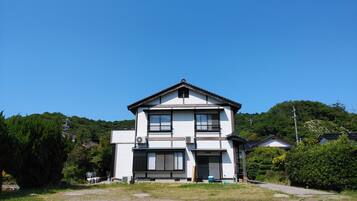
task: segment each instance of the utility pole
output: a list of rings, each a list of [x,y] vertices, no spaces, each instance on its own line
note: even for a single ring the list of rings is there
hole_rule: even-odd
[[[293,116],[295,128],[296,142],[298,145],[299,141],[298,133],[297,126],[297,119],[295,107],[293,105]]]

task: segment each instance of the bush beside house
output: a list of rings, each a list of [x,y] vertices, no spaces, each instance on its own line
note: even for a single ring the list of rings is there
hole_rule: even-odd
[[[283,183],[287,183],[287,179],[284,168],[284,162],[278,159],[285,158],[286,151],[282,149],[277,148],[265,147],[258,147],[248,154],[247,161],[247,166],[248,178],[254,180],[267,181],[272,182]]]
[[[320,189],[327,189],[340,191],[346,189],[357,189],[357,143],[348,140],[347,136],[343,135],[338,140],[329,142],[329,143],[322,145],[317,144],[313,145],[300,145],[295,149],[290,151],[287,155],[285,163],[288,176],[293,185],[304,186]]]

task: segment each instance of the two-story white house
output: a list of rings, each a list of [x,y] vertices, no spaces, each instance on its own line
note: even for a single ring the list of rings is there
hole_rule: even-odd
[[[241,107],[241,104],[228,99],[188,83],[184,79],[181,82],[132,104],[127,107],[135,116],[135,130],[126,130],[112,131],[111,142],[115,147],[113,177],[117,179],[130,178],[137,180],[159,180],[168,179],[178,181],[198,181],[207,180],[208,176],[212,176],[217,180],[229,180],[234,181],[245,176],[243,145],[246,141],[234,133],[234,116]]]

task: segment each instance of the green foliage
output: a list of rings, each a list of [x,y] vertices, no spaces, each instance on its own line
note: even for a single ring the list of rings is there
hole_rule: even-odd
[[[285,172],[283,171],[281,171],[267,170],[265,174],[263,175],[258,175],[256,179],[256,180],[261,181],[272,183],[285,184],[289,184],[289,181],[287,177]]]
[[[111,169],[112,157],[112,148],[110,144],[110,130],[130,129],[134,128],[134,120],[112,121],[92,120],[75,116],[68,117],[60,113],[46,113],[41,114],[34,114],[26,117],[18,116],[9,117],[6,121],[11,135],[3,135],[2,127],[3,129],[5,124],[1,124],[4,120],[2,115],[0,119],[0,129],[1,133],[0,138],[0,165],[6,163],[2,162],[5,159],[12,159],[7,163],[9,167],[9,172],[16,174],[18,182],[24,183],[21,185],[26,187],[29,179],[35,186],[46,185],[43,183],[55,183],[62,176],[59,173],[54,180],[45,177],[52,177],[48,171],[62,172],[65,180],[72,183],[84,181],[86,172],[91,171],[95,171],[98,176],[105,177]],[[64,165],[55,165],[61,162],[61,157],[67,158],[67,152],[69,156]],[[40,173],[44,173],[44,178],[38,178],[34,176]],[[48,164],[55,164],[49,168],[44,166]],[[53,158],[54,162],[48,163],[49,158]],[[4,140],[4,136],[10,136],[11,138]],[[32,166],[27,169],[23,168],[28,165]],[[28,177],[20,176],[26,173]],[[25,171],[31,171],[30,175]],[[69,124],[65,127],[65,122]]]
[[[64,180],[68,183],[71,184],[75,184],[81,181],[83,182],[85,181],[83,177],[83,174],[86,172],[80,171],[83,169],[80,169],[78,165],[73,163],[66,163],[63,169]]]
[[[330,121],[318,120],[309,120],[311,121],[306,121],[303,126],[303,127],[306,131],[306,132],[310,134],[307,139],[308,140],[314,140],[318,139],[321,135],[328,133],[344,133],[344,134],[348,133],[348,130],[345,128],[341,126],[339,126],[335,123]]]
[[[272,162],[273,166],[273,169],[277,171],[285,171],[285,165],[286,157],[286,153],[283,153],[283,154],[273,158]]]
[[[262,139],[269,135],[277,135],[288,141],[295,142],[294,122],[292,118],[292,106],[296,108],[299,136],[307,140],[315,139],[316,140],[321,133],[328,132],[338,132],[357,131],[357,115],[355,114],[346,112],[344,106],[339,103],[329,106],[319,102],[307,101],[288,101],[286,102],[280,103],[274,106],[268,112],[257,114],[241,114],[236,115],[236,129],[242,136],[252,140]]]
[[[110,143],[110,134],[111,130],[134,129],[134,120],[114,121],[112,122],[99,120],[97,121],[74,116],[72,117],[67,117],[69,121],[69,130],[65,132],[70,136],[74,136],[75,141],[70,144],[69,154],[63,171],[65,180],[72,183],[75,182],[84,182],[86,172],[96,172],[97,176],[106,177],[112,168],[112,146]]]
[[[277,148],[261,147],[256,147],[252,152],[248,154],[247,159],[247,168],[248,176],[249,178],[254,180],[266,175],[269,171],[275,171],[276,169],[273,165],[273,159],[277,157],[281,156],[285,154],[285,151],[281,149]]]
[[[2,172],[4,170],[8,171],[9,169],[13,168],[14,164],[12,158],[13,160],[14,155],[13,155],[15,147],[14,148],[15,142],[13,136],[9,135],[8,130],[8,128],[5,122],[5,119],[2,112],[0,112],[0,172]]]
[[[286,165],[288,176],[292,183],[296,185],[309,186],[314,188],[338,190],[349,189],[357,189],[357,145],[355,142],[349,141],[347,136],[343,135],[338,140],[327,143],[323,145],[308,145],[302,144],[287,154],[286,161]]]
[[[75,146],[68,155],[68,159],[67,160],[64,168],[63,171],[65,181],[69,182],[70,183],[74,183],[74,181],[81,182],[85,181],[86,172],[91,171],[93,171],[93,164],[89,161],[91,160],[90,155],[90,150],[82,146]]]
[[[105,135],[100,138],[100,140],[99,144],[94,147],[91,151],[91,162],[94,166],[94,168],[97,174],[105,176],[108,175],[109,172],[111,168],[112,162],[112,154],[113,156],[112,150],[113,152],[112,146],[110,143],[110,139],[109,135]]]
[[[8,129],[6,124],[5,123],[5,119],[3,115],[3,112],[0,112],[0,193],[2,189],[3,178],[3,174],[4,170],[8,171],[11,167],[11,161],[13,157],[12,152],[13,144],[13,140],[9,134],[8,133]]]
[[[62,130],[60,122],[51,120],[38,115],[31,115],[26,117],[14,116],[7,120],[10,135],[16,139],[16,148],[11,150],[16,154],[12,159],[15,163],[15,166],[7,171],[14,176],[18,185],[22,188],[39,187],[58,183],[62,177],[61,171],[62,173],[63,164],[66,159],[65,144],[65,139],[61,134]]]

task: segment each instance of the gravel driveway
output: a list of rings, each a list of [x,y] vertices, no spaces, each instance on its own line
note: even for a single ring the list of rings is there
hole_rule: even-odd
[[[320,196],[327,197],[333,199],[339,199],[341,196],[333,193],[324,191],[309,189],[302,188],[300,187],[296,187],[284,185],[275,184],[267,183],[258,183],[257,186],[267,189],[281,192],[286,194],[293,195],[299,197],[307,197]]]

